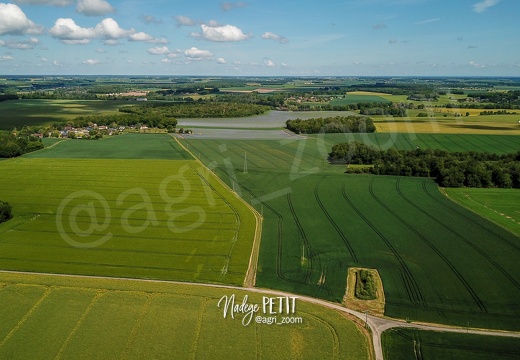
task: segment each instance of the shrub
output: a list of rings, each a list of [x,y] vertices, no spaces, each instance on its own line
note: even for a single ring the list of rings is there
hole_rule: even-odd
[[[0,202],[0,224],[9,220],[13,217],[12,214],[12,207],[9,203],[1,201]]]

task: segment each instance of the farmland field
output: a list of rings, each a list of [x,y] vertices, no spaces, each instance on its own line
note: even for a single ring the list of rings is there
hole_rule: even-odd
[[[345,292],[347,269],[354,266],[378,269],[384,285],[386,303],[385,315],[405,319],[462,325],[469,321],[475,326],[510,329],[518,329],[520,311],[514,304],[520,303],[520,273],[516,265],[520,246],[518,237],[446,199],[431,179],[344,175],[344,168],[328,165],[325,160],[330,143],[339,137],[322,136],[321,140],[275,141],[250,141],[188,140],[189,148],[201,153],[202,161],[212,165],[219,176],[235,187],[236,191],[253,204],[265,217],[257,281],[259,286],[288,290],[340,302]],[[511,146],[501,141],[497,146],[488,139],[472,138],[471,142],[462,142],[458,136],[439,135],[452,149],[501,146],[503,151],[510,152],[517,140],[510,136]],[[244,153],[247,153],[247,173],[243,173]],[[436,141],[436,136],[428,135],[425,141]]]
[[[11,130],[15,127],[20,128],[25,125],[30,126],[49,125],[55,122],[60,122],[73,119],[80,116],[96,114],[113,114],[118,112],[118,108],[123,105],[128,105],[128,101],[80,100],[13,100],[9,101],[0,102],[0,130]]]
[[[296,356],[303,359],[337,359],[342,358],[360,360],[369,358],[369,345],[367,339],[354,323],[335,311],[297,300],[296,315],[303,319],[303,323],[274,326],[252,323],[243,327],[241,318],[223,318],[223,309],[218,307],[219,299],[234,294],[241,301],[245,295],[249,296],[248,302],[261,304],[261,295],[233,290],[176,284],[127,280],[0,273],[0,359],[91,359],[96,358],[155,359],[159,358],[178,359],[194,358],[201,359],[213,359],[226,358],[232,353],[235,358],[249,359],[268,358],[290,359]]]
[[[382,336],[383,350],[386,359],[400,360],[431,359],[460,360],[483,360],[494,359],[499,360],[520,359],[520,349],[517,338],[512,338],[466,334],[443,333],[439,332],[421,331],[406,329],[392,329],[384,332]]]
[[[25,155],[29,158],[73,158],[78,159],[82,158],[93,159],[150,159],[173,160],[189,160],[193,158],[178,146],[173,138],[167,134],[138,134],[128,133],[98,140],[72,139],[64,140],[54,146],[35,152]]]
[[[14,219],[0,225],[0,264],[2,269],[129,277],[170,279],[192,281],[242,284],[248,267],[255,226],[255,217],[246,206],[194,160],[161,160],[48,158],[27,158],[23,157],[0,162],[0,198],[13,206]],[[137,135],[133,138],[122,135],[137,149],[143,146],[152,154],[147,142],[156,137],[167,147],[157,147],[155,154],[162,158],[165,152],[171,154],[171,158],[178,158],[181,151],[179,145],[169,144],[164,135]],[[38,153],[53,156],[53,151],[62,155],[60,147],[72,144],[93,144],[98,142],[82,140],[74,142],[70,140]],[[94,158],[99,154],[92,152]]]
[[[451,199],[468,208],[478,214],[493,221],[514,233],[520,237],[520,191],[517,189],[495,189],[491,188],[487,189],[467,188],[448,188],[444,190]]]

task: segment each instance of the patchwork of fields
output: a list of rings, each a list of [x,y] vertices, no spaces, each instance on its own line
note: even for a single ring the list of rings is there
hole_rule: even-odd
[[[102,279],[0,273],[0,359],[163,359],[217,359],[229,357],[247,359],[270,358],[288,359],[296,357],[303,359],[349,359],[356,360],[369,359],[369,341],[354,323],[339,313],[319,306],[303,302],[297,302],[297,315],[303,319],[303,323],[278,326],[252,323],[244,327],[240,318],[223,317],[223,308],[217,306],[222,296],[235,294],[240,301],[247,294],[250,303],[262,304],[262,297],[258,294],[223,289],[166,283]]]
[[[516,306],[520,301],[520,273],[516,264],[520,249],[517,236],[444,198],[431,179],[343,175],[344,167],[327,165],[324,160],[328,144],[342,135],[287,142],[255,141],[189,140],[189,147],[202,154],[202,160],[214,167],[217,174],[235,187],[237,192],[250,201],[265,217],[257,282],[259,286],[282,289],[341,302],[345,291],[347,269],[352,266],[377,268],[382,278],[386,297],[386,315],[404,319],[463,325],[470,321],[473,326],[494,328],[517,329],[520,322],[520,312]],[[444,141],[452,146],[481,150],[492,146],[488,139],[472,137],[464,144],[458,135],[424,135],[424,139],[439,146]],[[502,148],[502,152],[509,152],[519,141],[513,137],[506,137],[506,141],[493,146]],[[242,171],[247,160],[247,174]]]

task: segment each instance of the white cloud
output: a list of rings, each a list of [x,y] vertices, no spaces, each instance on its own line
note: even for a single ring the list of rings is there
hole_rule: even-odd
[[[83,61],[84,64],[91,65],[95,65],[101,63],[101,61],[97,59],[90,59]]]
[[[67,44],[84,44],[89,43],[91,38],[92,39],[97,36],[95,28],[83,28],[77,25],[73,19],[69,18],[58,18],[53,27],[49,30],[49,34]]]
[[[206,50],[202,50],[195,47],[191,47],[193,48],[187,49],[184,51],[184,55],[191,60],[205,60],[209,59],[213,57],[213,55],[210,51]]]
[[[474,67],[477,68],[484,68],[487,66],[483,64],[482,64],[472,61],[470,61],[469,64]]]
[[[7,56],[0,56],[0,62],[5,61],[9,61],[15,59],[11,56],[5,55]]]
[[[115,12],[115,10],[112,5],[105,0],[78,0],[77,9],[76,7],[77,12],[83,14],[87,16],[97,16]]]
[[[44,5],[63,6],[67,6],[71,4],[73,0],[15,0],[12,2],[19,4],[40,5]]]
[[[192,19],[191,18],[184,16],[180,15],[175,17],[176,23],[177,21],[177,26],[193,26],[197,23]]]
[[[168,47],[164,46],[162,47],[156,47],[148,49],[148,53],[154,55],[166,55],[170,53]]]
[[[42,62],[48,62],[48,59],[44,57],[43,57],[39,60]]]
[[[163,44],[169,42],[163,38],[158,39],[144,32],[138,32],[134,29],[122,29],[114,19],[110,18],[104,19],[93,28],[84,28],[77,25],[73,19],[67,18],[68,19],[61,18],[56,20],[55,25],[49,30],[49,34],[67,44],[88,44],[93,39],[105,39],[104,44],[111,46],[120,45],[119,39],[127,39],[130,41],[141,41],[151,43],[159,43]]]
[[[279,41],[278,42],[283,44],[288,42],[288,39],[283,36],[270,32],[265,32],[262,36],[261,35],[262,39]]]
[[[154,37],[149,34],[142,32],[139,32],[132,34],[129,37],[129,41],[141,41],[149,43],[156,43],[163,44],[168,43],[168,40],[164,38],[159,38],[159,39]]]
[[[268,67],[275,67],[276,65],[273,61],[269,59],[265,59],[264,62],[264,64]]]
[[[102,48],[96,48],[96,52],[99,53],[106,53],[106,50]]]
[[[230,25],[226,25],[213,27],[205,24],[201,24],[202,34],[192,34],[192,36],[201,37],[205,39],[210,41],[221,42],[227,42],[240,41],[245,40],[251,37],[250,35],[245,35],[240,28]]]
[[[39,39],[35,38],[31,38],[25,41],[7,41],[9,42],[0,41],[0,46],[5,46],[12,49],[25,50],[30,49],[34,49],[36,45],[40,43]]]
[[[128,37],[136,32],[134,29],[128,30],[123,30],[115,20],[111,18],[106,18],[101,21],[95,28],[96,33],[100,36],[109,39],[118,39]]]
[[[43,31],[43,27],[34,23],[34,22],[27,18],[25,14],[17,5],[13,4],[0,3],[0,35],[11,35],[34,34],[41,34]]]
[[[223,58],[221,57],[217,59],[217,62],[220,64],[226,64],[226,60]]]
[[[163,63],[170,63],[173,61],[167,58],[165,58],[160,61]]]
[[[485,0],[474,4],[473,7],[473,11],[477,13],[481,13],[485,11],[489,8],[496,5],[501,1],[499,0]]]

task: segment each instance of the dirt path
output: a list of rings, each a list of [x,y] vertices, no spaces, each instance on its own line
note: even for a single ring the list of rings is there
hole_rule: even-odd
[[[251,288],[255,286],[257,269],[261,238],[263,219],[262,215],[247,202],[237,194],[218,176],[201,161],[183,144],[179,141],[178,136],[184,139],[181,135],[175,134],[171,134],[171,135],[180,147],[181,147],[195,159],[195,161],[209,173],[211,173],[218,182],[231,193],[234,193],[237,198],[252,212],[255,217],[255,231],[250,259],[244,282],[244,287]]]
[[[376,360],[383,360],[383,354],[381,340],[381,334],[386,330],[393,328],[412,328],[421,330],[447,332],[462,333],[466,333],[478,335],[483,335],[520,338],[520,332],[454,327],[440,324],[418,323],[410,323],[403,321],[393,319],[377,317],[358,312],[347,308],[339,304],[306,296],[299,295],[286,292],[259,288],[248,288],[226,285],[221,285],[172,281],[160,280],[125,278],[94,276],[80,275],[58,274],[0,270],[0,273],[20,274],[64,277],[92,279],[110,279],[134,282],[143,282],[188,285],[204,287],[219,288],[229,290],[246,291],[271,296],[295,296],[298,300],[323,306],[331,309],[350,314],[355,316],[364,322],[366,321],[372,332],[372,340],[374,348]]]

